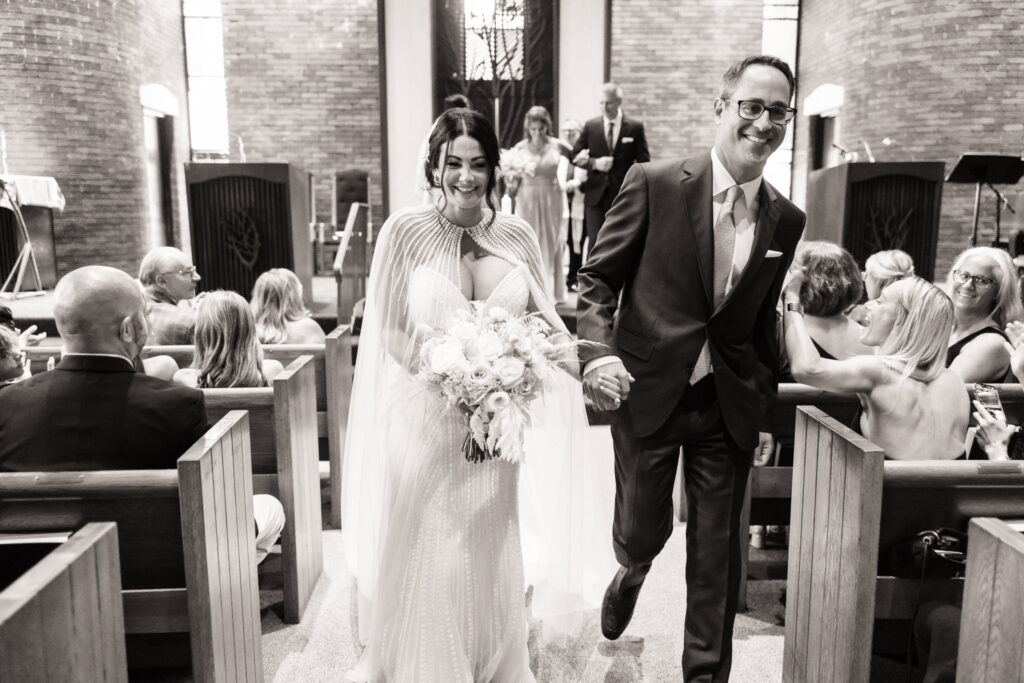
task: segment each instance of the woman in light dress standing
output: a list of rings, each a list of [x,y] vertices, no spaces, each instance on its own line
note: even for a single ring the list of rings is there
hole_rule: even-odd
[[[551,117],[543,106],[534,106],[528,110],[524,120],[524,139],[517,143],[513,150],[525,160],[527,170],[513,183],[517,184],[515,214],[524,219],[535,231],[539,242],[543,267],[543,285],[545,292],[557,302],[565,300],[565,274],[563,270],[563,255],[567,237],[563,217],[567,208],[565,191],[570,161],[562,154],[559,140],[551,134],[553,127]]]

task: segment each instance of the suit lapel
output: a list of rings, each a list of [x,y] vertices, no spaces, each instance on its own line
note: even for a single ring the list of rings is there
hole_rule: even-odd
[[[755,227],[754,241],[748,261],[738,280],[721,302],[716,312],[725,306],[732,298],[734,292],[742,291],[747,282],[756,274],[763,261],[768,248],[772,241],[779,217],[779,211],[775,201],[777,196],[775,190],[763,179],[758,195],[758,220]]]
[[[699,158],[688,160],[684,170],[684,177],[681,183],[681,193],[684,209],[689,218],[689,224],[694,241],[698,267],[709,308],[713,301],[713,235],[711,206],[712,198],[712,175],[710,153]]]

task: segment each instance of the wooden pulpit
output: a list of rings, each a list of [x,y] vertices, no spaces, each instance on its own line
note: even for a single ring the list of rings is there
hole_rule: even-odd
[[[830,240],[850,251],[862,268],[867,257],[879,250],[902,249],[914,259],[915,271],[920,277],[933,281],[934,275],[944,171],[944,162],[855,162],[810,172],[808,178],[806,240]]]
[[[287,268],[295,272],[303,286],[306,306],[312,304],[313,251],[310,228],[309,178],[303,170],[285,163],[185,163],[193,261],[202,277],[198,287],[204,291],[219,289],[233,290],[249,300],[255,282],[259,275],[271,268]]]

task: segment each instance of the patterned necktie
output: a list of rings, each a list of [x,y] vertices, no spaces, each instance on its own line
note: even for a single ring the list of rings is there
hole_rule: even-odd
[[[734,207],[740,193],[740,187],[736,185],[729,188],[714,227],[714,236],[713,302],[716,308],[724,298],[729,277],[733,267],[733,256],[735,241],[735,227]],[[691,385],[702,379],[712,371],[712,363],[708,344],[705,340],[689,380]]]
[[[614,122],[609,121],[608,125],[606,139],[609,154],[613,153],[615,141],[614,136]]]

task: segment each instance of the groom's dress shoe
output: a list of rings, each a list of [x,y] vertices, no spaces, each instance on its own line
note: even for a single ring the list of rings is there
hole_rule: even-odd
[[[607,588],[602,605],[601,618],[602,634],[609,640],[615,640],[622,634],[631,620],[639,593],[650,565],[632,569],[621,567]]]

